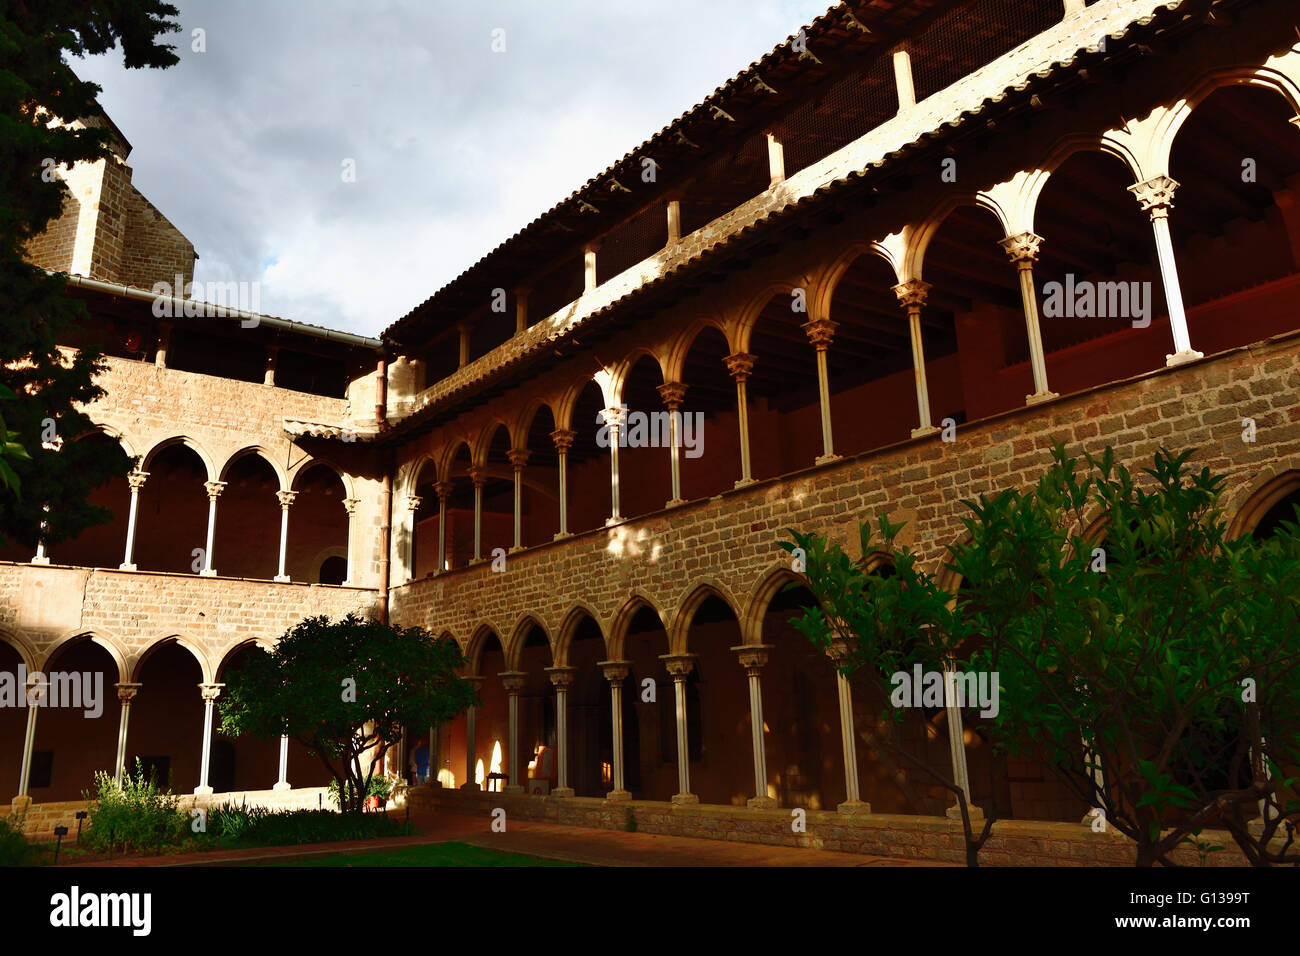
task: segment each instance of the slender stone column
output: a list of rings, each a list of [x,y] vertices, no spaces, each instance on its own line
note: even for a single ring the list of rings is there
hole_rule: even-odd
[[[149,473],[142,471],[137,468],[128,474],[128,482],[131,491],[128,518],[128,525],[124,559],[119,569],[133,571],[137,569],[133,561],[134,546],[137,521],[139,492],[142,488]]]
[[[289,513],[289,509],[297,496],[297,492],[289,491],[280,491],[276,493],[282,512],[278,573],[273,580],[277,582],[286,583],[292,579],[285,573],[286,561]]]
[[[1041,333],[1039,312],[1033,270],[1043,239],[1032,232],[1025,232],[1003,239],[1000,243],[1017,269],[1025,318],[1030,359],[1035,391],[1026,398],[1026,404],[1034,404],[1059,396],[1049,390]]]
[[[141,686],[139,683],[123,683],[115,684],[120,705],[120,714],[119,733],[114,768],[114,781],[120,784],[125,770],[130,707]]]
[[[554,538],[558,540],[570,536],[568,528],[567,503],[567,455],[576,437],[576,431],[565,429],[557,429],[550,434],[556,449],[558,460],[559,490],[559,529]]]
[[[597,664],[610,684],[612,717],[613,789],[606,794],[606,799],[614,801],[629,800],[632,794],[625,788],[622,706],[622,683],[629,673],[630,661],[619,661],[602,661]]]
[[[471,704],[466,711],[466,773],[465,780],[460,789],[471,791],[477,791],[479,786],[475,779],[476,759],[476,705]],[[484,678],[476,675],[465,678],[472,686],[477,694],[482,685]]]
[[[530,288],[521,286],[517,288],[515,292],[516,302],[516,334],[522,333],[527,329],[529,324],[528,315],[528,301],[530,292]]]
[[[531,453],[527,448],[511,449],[508,453],[508,457],[513,469],[514,489],[514,511],[513,544],[511,551],[522,550],[522,499],[523,473]]]
[[[785,169],[782,143],[770,132],[766,132],[766,138],[770,177],[769,188],[774,188],[785,181]]]
[[[545,669],[555,687],[556,695],[557,766],[557,787],[550,794],[557,797],[573,797],[576,791],[569,785],[568,770],[569,769],[567,703],[568,691],[572,684],[576,673],[576,668],[567,666],[558,666]]]
[[[694,665],[695,655],[689,654],[672,654],[661,656],[674,682],[676,717],[676,731],[678,759],[679,791],[670,798],[673,804],[679,805],[699,803],[699,797],[690,792],[689,765],[689,747],[687,718],[686,681]]]
[[[444,573],[447,569],[447,510],[448,502],[454,490],[454,483],[449,481],[440,481],[433,485],[438,498],[439,516],[437,563],[435,575]]]
[[[477,563],[482,560],[482,510],[483,490],[487,477],[485,469],[475,466],[468,469],[474,488],[474,537],[473,562]]]
[[[922,280],[911,280],[892,288],[900,303],[906,310],[908,316],[918,408],[919,426],[911,432],[913,438],[929,435],[939,431],[932,423],[928,392],[920,317],[931,286]]]
[[[668,238],[667,244],[670,245],[679,241],[681,236],[680,223],[680,199],[668,199],[666,206]]]
[[[403,508],[401,519],[403,526],[407,531],[405,549],[406,581],[414,580],[416,574],[416,515],[423,502],[421,496],[411,495],[406,495],[402,502]]]
[[[671,499],[667,503],[668,508],[684,503],[681,493],[680,470],[681,422],[681,409],[688,386],[678,381],[657,386],[657,390],[669,414],[670,434]]]
[[[354,585],[355,579],[354,549],[356,514],[360,499],[354,498],[345,498],[342,502],[348,516],[347,524],[348,528],[347,534],[346,557],[347,566],[345,580],[341,583],[346,586]]]
[[[851,689],[848,679],[839,669],[848,657],[848,647],[843,641],[835,639],[827,650],[836,666],[836,679],[840,718],[846,790],[846,801],[837,807],[838,812],[845,814],[871,813],[870,804],[861,800],[858,766],[856,756],[856,746]]]
[[[957,698],[955,682],[957,677],[954,663],[949,661],[945,664],[944,679],[944,694],[947,726],[952,762],[954,781],[961,789],[965,796],[971,819],[982,818],[982,812],[980,808],[971,803],[971,799],[961,711]],[[960,819],[960,806],[955,804],[946,811],[948,817],[956,819]]]
[[[38,711],[44,702],[49,685],[38,672],[28,676],[24,690],[26,694],[26,704],[28,713],[20,771],[18,794],[12,802],[13,809],[19,809],[28,806],[31,802],[28,793]]]
[[[37,543],[36,552],[31,562],[33,565],[46,565],[51,564],[46,552],[45,534],[48,526],[47,520],[43,518],[40,524],[40,535]],[[42,506],[43,514],[48,515],[50,508],[48,504]]]
[[[604,421],[607,426],[611,460],[611,516],[606,522],[607,526],[621,522],[619,486],[619,445],[621,438],[621,431],[625,418],[625,409],[618,407],[611,407],[604,410]]]
[[[779,802],[767,794],[767,771],[766,767],[764,725],[760,674],[769,657],[772,645],[741,645],[730,649],[736,654],[747,675],[749,692],[755,791],[755,796],[746,801],[749,807],[763,809],[775,808]]]
[[[520,781],[520,750],[518,708],[518,699],[527,682],[527,674],[522,672],[503,672],[498,675],[501,679],[508,696],[508,768],[509,780],[504,792],[521,793],[526,789]]]
[[[213,723],[214,703],[225,684],[215,683],[204,683],[199,685],[204,705],[204,722],[201,761],[200,780],[199,784],[194,791],[195,795],[211,794],[213,791],[208,782],[209,774],[211,740]]]
[[[472,324],[467,321],[462,321],[456,324],[459,334],[458,368],[462,368],[470,362],[470,352]]]
[[[286,791],[292,789],[287,779],[287,768],[289,737],[283,734],[280,739],[279,762],[279,770],[278,779],[272,789],[276,791]]]
[[[598,283],[597,258],[598,244],[590,244],[584,250],[584,293],[594,290]]]
[[[1137,199],[1142,209],[1148,212],[1152,221],[1156,247],[1174,343],[1174,353],[1166,356],[1166,366],[1175,366],[1202,358],[1204,354],[1191,348],[1169,225],[1169,212],[1173,207],[1173,196],[1180,183],[1167,176],[1161,175],[1127,188]]]
[[[738,488],[753,483],[751,460],[747,392],[747,380],[751,373],[756,357],[750,353],[738,352],[725,357],[724,361],[729,372],[736,384],[741,463],[741,477],[734,485]]]
[[[213,567],[213,556],[216,516],[217,516],[217,501],[226,486],[226,482],[218,481],[207,481],[205,487],[209,502],[209,508],[206,538],[206,549],[204,555],[204,566],[200,572],[201,576],[215,576],[216,572]]]
[[[915,105],[916,101],[914,84],[909,53],[905,45],[901,45],[892,51],[892,60],[899,106],[899,113]]]
[[[827,352],[832,340],[837,324],[829,319],[813,319],[801,326],[816,350],[816,354],[822,434],[824,449],[823,455],[816,459],[817,465],[836,460],[838,456],[834,454],[833,448]]]

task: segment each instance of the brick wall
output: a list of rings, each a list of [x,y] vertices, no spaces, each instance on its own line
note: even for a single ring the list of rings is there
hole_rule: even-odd
[[[188,283],[193,277],[195,252],[193,244],[132,185],[126,197],[126,231],[117,281],[143,288],[151,288],[156,281],[163,281],[175,285],[175,274],[181,274]],[[174,289],[174,293],[180,295],[182,290]]]

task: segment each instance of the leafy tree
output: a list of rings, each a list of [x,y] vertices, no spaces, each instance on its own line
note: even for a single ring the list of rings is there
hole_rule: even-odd
[[[86,503],[89,493],[109,478],[125,474],[131,464],[123,453],[108,443],[71,442],[94,426],[79,408],[103,395],[93,380],[103,366],[100,352],[89,348],[72,355],[56,348],[69,331],[87,320],[85,304],[64,296],[65,281],[25,262],[24,247],[60,215],[67,186],[51,171],[56,167],[110,158],[109,138],[96,97],[100,87],[78,79],[67,62],[68,55],[104,54],[120,43],[127,68],[166,67],[178,62],[171,46],[158,43],[159,36],[180,29],[171,19],[178,10],[158,0],[58,0],[0,0],[0,182],[5,183],[0,203],[0,383],[18,396],[5,413],[11,432],[3,439],[26,449],[30,457],[18,457],[7,445],[3,458],[14,474],[8,476],[8,489],[0,487],[0,532],[33,547],[39,537],[52,544],[75,536],[86,527],[112,520],[109,510]],[[24,492],[21,499],[12,491],[20,482]],[[50,126],[56,116],[65,123]]]
[[[472,685],[454,673],[465,661],[457,644],[449,638],[436,639],[421,627],[397,628],[351,614],[333,623],[327,616],[309,617],[288,630],[271,653],[255,653],[231,679],[219,704],[222,732],[232,737],[245,733],[271,742],[286,734],[319,757],[334,778],[345,811],[360,811],[376,770],[404,727],[431,727],[447,722],[477,700]]]
[[[968,540],[953,547],[948,567],[964,579],[956,601],[916,567],[913,553],[894,544],[898,528],[881,519],[882,545],[908,573],[880,582],[819,538],[792,532],[793,543],[807,552],[807,575],[818,604],[799,623],[816,643],[845,639],[853,668],[882,668],[916,656],[933,663],[949,656],[961,669],[998,671],[1001,701],[988,733],[1002,753],[1042,755],[1061,784],[1136,844],[1138,866],[1169,862],[1168,854],[1206,825],[1224,826],[1253,863],[1300,862],[1292,843],[1300,804],[1283,769],[1300,767],[1300,533],[1293,523],[1268,540],[1229,539],[1220,500],[1223,478],[1187,466],[1191,453],[1160,452],[1137,479],[1107,451],[1098,458],[1086,454],[1086,470],[1057,445],[1053,463],[1034,488],[966,501]],[[1082,537],[1094,510],[1106,524],[1104,544]],[[1266,820],[1253,819],[1263,801]]]

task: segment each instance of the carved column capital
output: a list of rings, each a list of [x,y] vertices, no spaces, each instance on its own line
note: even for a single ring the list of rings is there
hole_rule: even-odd
[[[755,357],[752,353],[739,352],[726,356],[723,360],[732,378],[738,382],[745,382],[751,374],[755,361]]]
[[[1005,250],[1012,263],[1019,265],[1023,263],[1031,264],[1037,260],[1043,239],[1043,237],[1027,231],[1002,239],[999,243]]]
[[[354,515],[360,502],[360,499],[354,498],[345,498],[342,502],[348,515]]]
[[[831,344],[834,336],[834,332],[838,324],[827,318],[809,320],[801,326],[813,346],[819,351],[825,351]]]
[[[209,500],[214,502],[219,498],[227,483],[222,481],[206,481],[204,485]]]
[[[932,285],[917,278],[894,286],[893,290],[901,305],[908,309],[924,307]]]
[[[693,668],[696,657],[694,654],[670,654],[659,656],[663,660],[668,671],[675,681],[685,680]]]
[[[198,685],[200,689],[202,699],[205,704],[215,702],[224,686],[224,683],[202,683]]]
[[[730,648],[737,655],[742,666],[750,676],[756,676],[768,661],[773,645],[742,645]]]
[[[446,502],[454,492],[454,483],[450,481],[440,481],[434,484],[435,491],[440,502]]]
[[[277,498],[281,506],[282,510],[287,511],[293,503],[299,493],[292,491],[276,491]]]
[[[597,663],[606,679],[612,683],[619,683],[627,677],[630,671],[631,662],[623,660],[617,661],[602,661]]]
[[[486,468],[478,466],[472,466],[468,471],[469,476],[473,484],[476,489],[481,489],[484,485],[488,476]]]
[[[117,695],[120,702],[124,705],[128,705],[134,699],[142,685],[139,683],[116,683]]]
[[[666,408],[670,411],[676,411],[680,409],[689,386],[680,382],[668,382],[656,387],[658,392]]]
[[[508,451],[507,455],[508,459],[516,472],[522,472],[526,466],[531,453],[527,448],[513,448]]]
[[[417,512],[421,505],[423,500],[420,496],[408,495],[404,499],[407,512],[413,515]]]
[[[526,687],[528,675],[524,672],[509,671],[498,674],[502,681],[503,686],[509,695],[517,695]]]
[[[570,429],[555,429],[550,435],[558,454],[565,455],[571,448],[576,438],[576,432]]]
[[[1129,191],[1134,194],[1143,211],[1148,212],[1153,220],[1160,218],[1167,218],[1169,210],[1173,208],[1173,197],[1180,184],[1169,176],[1160,175],[1129,187]]]
[[[549,676],[553,685],[558,689],[568,690],[573,683],[576,675],[576,668],[569,666],[556,666],[545,668],[545,671]]]
[[[129,473],[127,478],[131,492],[138,492],[144,485],[149,473],[136,469]]]
[[[604,409],[602,413],[604,422],[611,431],[617,431],[626,422],[628,411],[626,406],[613,406]]]

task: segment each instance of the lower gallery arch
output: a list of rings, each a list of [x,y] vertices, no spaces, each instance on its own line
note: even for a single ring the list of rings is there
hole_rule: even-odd
[[[603,635],[596,621],[584,613],[574,627],[568,651],[567,664],[574,668],[573,681],[568,692],[568,727],[569,783],[577,796],[602,797],[613,787],[613,742],[610,686],[598,664],[605,658],[605,645]],[[627,729],[636,727],[635,709],[625,680],[623,702],[625,751],[636,737]],[[634,756],[639,752],[634,741],[627,753]]]
[[[744,806],[754,793],[752,738],[748,688],[745,672],[732,648],[742,643],[740,626],[735,614],[723,599],[711,594],[695,609],[687,633],[687,651],[697,656],[687,681],[688,742],[691,753],[691,787],[702,803]],[[673,715],[672,687],[667,687],[660,699],[659,712]]]
[[[37,720],[28,793],[36,803],[79,799],[83,791],[93,791],[95,772],[102,771],[112,774],[115,765],[120,711],[115,684],[119,678],[118,665],[107,650],[85,635],[64,643],[51,656],[43,668],[50,686]],[[18,754],[21,758],[21,735]]]
[[[199,784],[204,717],[204,705],[199,687],[205,677],[194,655],[173,639],[157,647],[141,664],[134,679],[141,685],[131,707],[125,766],[133,773],[138,759],[146,774],[152,774],[162,787],[170,786],[175,793],[191,793]]]
[[[835,808],[847,798],[836,676],[833,661],[790,623],[816,601],[808,589],[799,584],[780,590],[771,600],[761,621],[762,642],[772,647],[761,675],[766,748],[767,794],[784,807],[818,810]],[[865,753],[858,757],[862,766]]]
[[[552,664],[550,645],[545,631],[535,623],[531,623],[518,652],[518,668],[527,676],[519,697],[518,711],[519,755],[519,769],[522,779],[509,782],[529,788],[534,776],[552,788],[557,786],[555,698],[551,681],[545,669]],[[507,764],[503,772],[511,772]]]
[[[634,798],[667,801],[677,792],[676,736],[672,681],[660,656],[669,652],[668,636],[658,615],[649,605],[641,605],[632,616],[623,639],[621,657],[629,662],[628,677],[623,681],[624,715],[623,730],[625,786]],[[698,696],[695,696],[693,712],[698,716]]]
[[[3,757],[0,761],[0,799],[10,798],[18,794],[21,763],[25,741],[25,732],[27,720],[27,711],[23,706],[0,707],[0,745],[4,748]],[[14,681],[14,695],[21,693],[20,668],[25,663],[22,656],[8,641],[0,640],[0,674],[6,675],[5,679]]]
[[[209,784],[215,793],[254,790],[270,790],[280,780],[280,740],[265,741],[246,734],[232,738],[221,733],[219,715],[221,699],[218,697],[210,755]],[[332,778],[319,758],[297,741],[289,740],[286,764],[286,781],[294,788],[326,786]],[[218,672],[218,682],[228,684],[234,680],[252,656],[267,653],[260,645],[250,642],[235,649],[228,655]]]
[[[506,661],[502,645],[495,632],[485,629],[483,636],[471,640],[466,675],[482,677],[479,692],[479,705],[474,708],[474,740],[467,740],[468,712],[457,717],[448,730],[445,757],[449,762],[445,767],[446,775],[440,777],[445,786],[462,786],[475,783],[482,789],[487,786],[487,774],[494,772],[505,773],[508,756],[508,699],[500,674],[506,671]],[[503,786],[503,782],[492,781],[493,789]],[[472,769],[472,776],[466,780],[466,769]]]

